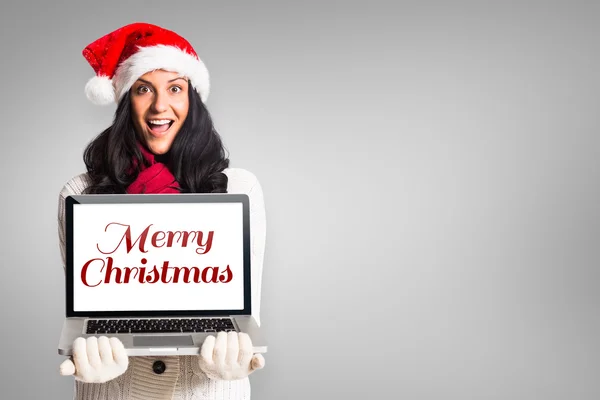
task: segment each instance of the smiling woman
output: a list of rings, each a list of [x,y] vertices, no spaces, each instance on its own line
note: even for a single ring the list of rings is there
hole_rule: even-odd
[[[84,159],[87,171],[68,181],[60,192],[58,208],[59,235],[63,265],[66,261],[65,235],[65,198],[70,195],[112,193],[129,194],[216,193],[235,193],[248,195],[250,212],[251,280],[252,315],[260,326],[260,292],[266,231],[264,204],[261,186],[253,173],[239,168],[230,168],[221,139],[205,106],[210,87],[207,69],[190,44],[176,33],[150,24],[138,23],[122,27],[96,40],[84,49],[83,54],[96,73],[86,86],[86,94],[94,103],[105,104],[114,101],[118,103],[113,122],[85,148]],[[249,374],[265,365],[261,354],[253,355],[251,338],[244,332],[219,332],[216,339],[211,336],[203,343],[201,356],[162,357],[158,360],[146,357],[128,357],[119,338],[78,338],[73,345],[74,356],[61,364],[61,374],[76,377],[76,399],[112,400],[147,399],[250,399]],[[188,281],[192,281],[229,280],[231,271],[226,265],[219,269],[199,265],[194,271],[186,266],[176,270]],[[172,244],[177,232],[152,234],[152,245]],[[119,271],[116,265],[112,270],[112,259],[108,257],[106,266],[101,258],[93,260],[92,270],[106,267],[104,272]],[[208,253],[212,237],[211,231],[205,238],[199,230],[196,243]],[[146,270],[144,264],[138,271],[146,279],[150,273],[153,282],[159,278],[158,267]],[[233,362],[214,364],[213,355],[225,355]],[[162,362],[160,373],[147,366]],[[147,232],[137,238],[140,246],[146,238]],[[137,272],[139,267],[130,267],[124,274]],[[176,268],[163,263],[163,272]]]

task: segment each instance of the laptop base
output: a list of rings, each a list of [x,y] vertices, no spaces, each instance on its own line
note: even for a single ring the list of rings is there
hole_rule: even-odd
[[[199,355],[202,344],[209,335],[216,336],[216,333],[150,333],[128,334],[111,334],[95,335],[83,334],[86,317],[66,318],[62,330],[58,350],[58,354],[66,356],[72,356],[72,345],[75,339],[79,337],[106,336],[119,338],[125,347],[128,356],[185,355]],[[234,321],[237,331],[247,333],[252,341],[254,353],[267,353],[266,342],[260,328],[252,316],[230,316]]]

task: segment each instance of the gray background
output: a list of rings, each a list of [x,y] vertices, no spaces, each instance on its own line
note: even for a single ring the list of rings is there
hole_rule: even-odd
[[[231,154],[232,165],[255,172],[264,188],[268,222],[262,319],[270,340],[266,368],[251,377],[254,399],[368,399],[599,399],[599,295],[600,172],[598,123],[600,8],[597,2],[412,2],[190,2],[118,1],[114,5],[57,1],[2,3],[0,17],[2,148],[2,273],[2,399],[69,399],[73,379],[58,376],[57,342],[64,313],[63,280],[56,229],[57,194],[64,183],[83,170],[82,151],[89,141],[111,123],[115,107],[96,107],[86,100],[82,89],[93,72],[80,53],[87,43],[134,20],[154,23],[177,31],[193,44],[212,74],[212,94],[207,104]]]

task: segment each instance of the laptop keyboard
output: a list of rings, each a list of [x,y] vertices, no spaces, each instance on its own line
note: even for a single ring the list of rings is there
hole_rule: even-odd
[[[152,333],[203,332],[236,331],[231,318],[221,318],[167,319],[156,319],[101,319],[97,320],[91,319],[87,321],[86,334]]]

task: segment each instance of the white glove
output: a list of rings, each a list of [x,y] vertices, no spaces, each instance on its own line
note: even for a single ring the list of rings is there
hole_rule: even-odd
[[[103,383],[118,377],[126,371],[128,366],[128,357],[121,341],[115,337],[109,338],[102,336],[98,338],[94,337],[88,337],[87,340],[81,337],[77,338],[73,344],[73,354],[72,359],[65,360],[60,366],[60,374],[64,376],[74,375],[76,380],[88,383]]]
[[[250,338],[247,333],[227,332],[219,332],[216,339],[212,335],[207,337],[202,345],[199,360],[201,370],[210,378],[216,380],[234,380],[243,379],[256,370],[263,368],[265,364],[265,360],[261,354],[253,355],[253,346]]]

